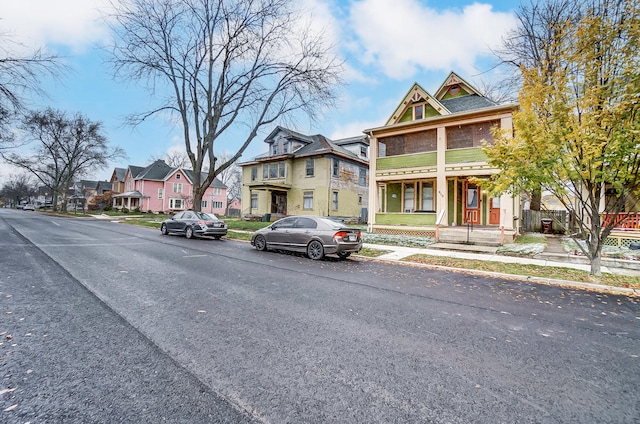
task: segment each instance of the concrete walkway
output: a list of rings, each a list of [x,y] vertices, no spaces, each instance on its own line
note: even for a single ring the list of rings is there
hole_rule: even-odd
[[[559,238],[551,240],[543,253],[530,258],[526,257],[501,255],[497,254],[497,247],[473,245],[437,243],[424,248],[374,244],[365,243],[364,246],[371,249],[386,250],[391,251],[376,258],[393,261],[401,260],[411,255],[420,254],[435,256],[444,256],[453,258],[510,263],[528,264],[540,266],[548,266],[572,268],[588,272],[590,271],[590,265],[587,258],[571,255],[564,251]],[[640,268],[640,264],[630,261],[615,260],[609,265],[607,260],[603,260],[602,272],[640,277],[640,269],[633,269],[636,267]]]

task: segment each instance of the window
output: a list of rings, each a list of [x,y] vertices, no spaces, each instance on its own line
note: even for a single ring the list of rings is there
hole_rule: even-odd
[[[384,137],[379,139],[379,157],[393,156],[416,153],[436,152],[437,148],[437,130],[433,129],[414,133],[389,137]]]
[[[177,173],[176,176],[176,180],[180,180],[181,178],[181,174]]]
[[[295,223],[294,228],[302,228],[313,229],[317,228],[317,223],[314,219],[304,217],[300,217],[299,219],[298,217]]]
[[[333,192],[332,193],[332,210],[337,211],[338,209],[338,193],[339,192],[335,191]]]
[[[258,194],[251,194],[251,209],[257,209],[258,207]]]
[[[207,204],[208,204],[206,200],[202,200],[201,203],[201,208],[207,208]]]
[[[159,188],[158,191],[158,199],[163,199],[164,190],[163,188]]]
[[[223,202],[217,201],[213,201],[212,204],[212,208],[215,209],[222,209],[223,207]]]
[[[447,149],[453,149],[479,147],[482,145],[482,141],[493,142],[493,137],[491,133],[491,129],[496,126],[499,126],[499,121],[486,121],[488,122],[466,125],[459,125],[446,128],[447,145]]]
[[[285,178],[285,164],[284,162],[280,162],[278,165],[279,169],[279,178]]]
[[[222,193],[222,189],[219,187],[215,187],[213,190],[213,194],[216,195],[220,195]]]
[[[286,173],[285,172],[285,162],[276,162],[272,163],[263,165],[263,179],[270,179],[285,178]]]
[[[358,204],[361,205],[362,205],[363,200],[363,196],[362,195],[358,195]]]
[[[182,183],[174,183],[173,186],[173,193],[182,193]]]
[[[258,167],[256,166],[251,168],[251,181],[256,181],[258,178]]]
[[[415,106],[414,107],[414,120],[419,120],[423,119],[424,115],[424,105],[417,105]]]
[[[183,209],[184,207],[184,203],[183,199],[179,198],[171,198],[169,202],[169,208],[172,209]]]
[[[365,146],[361,146],[360,149],[360,156],[365,157],[366,159],[367,155],[367,148]]]
[[[314,175],[314,159],[308,159],[306,162],[306,176],[309,177],[315,176]]]
[[[288,142],[284,142],[282,146],[283,152],[283,154],[287,154],[289,150],[289,144]]]
[[[414,208],[414,204],[415,190],[413,183],[405,183],[404,186],[404,212],[413,212]]]
[[[271,147],[272,155],[273,156],[277,155],[277,144],[274,142]]]
[[[359,168],[359,177],[358,184],[361,186],[366,186],[366,169],[364,168]]]
[[[308,210],[314,209],[313,208],[313,191],[306,191],[304,192],[303,193],[303,209]]]
[[[338,177],[339,175],[339,161],[336,159],[332,159],[332,176],[334,177]]]
[[[433,198],[434,189],[433,191],[433,182],[423,182],[422,185],[422,194],[421,192],[422,200],[421,209],[427,211],[435,211],[434,205]]]
[[[264,164],[263,167],[263,179],[265,180],[269,178],[269,166],[268,164]]]

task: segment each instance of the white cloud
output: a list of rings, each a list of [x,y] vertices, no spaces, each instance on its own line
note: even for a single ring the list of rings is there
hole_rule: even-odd
[[[109,31],[102,19],[103,14],[110,8],[108,0],[27,0],[20,1],[12,0],[0,0],[0,32],[8,36],[13,41],[24,44],[30,48],[51,45],[61,45],[66,46],[76,53],[83,51],[95,43],[105,42],[109,37]]]
[[[363,0],[353,4],[350,16],[350,27],[354,29],[358,49],[353,51],[365,65],[376,68],[389,77],[398,79],[409,77],[421,70],[434,70],[443,71],[456,70],[463,73],[471,73],[479,56],[486,55],[491,47],[499,45],[501,39],[516,22],[513,14],[493,11],[492,6],[488,4],[474,3],[461,9],[438,10],[427,6],[418,0]]]

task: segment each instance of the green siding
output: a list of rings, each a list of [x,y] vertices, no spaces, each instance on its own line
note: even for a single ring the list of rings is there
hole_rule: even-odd
[[[413,120],[413,112],[412,108],[407,108],[402,116],[398,122],[408,122]]]
[[[470,162],[487,162],[487,155],[483,152],[481,148],[466,148],[464,149],[447,150],[445,153],[445,163],[450,164]]]
[[[383,225],[395,225],[418,226],[434,226],[436,221],[436,213],[378,213],[376,216],[376,224]]]
[[[447,91],[445,95],[444,95],[442,99],[444,100],[452,98],[470,94],[465,90],[463,89],[465,88],[460,87],[460,91],[459,93],[455,95],[451,95],[447,89]]]
[[[437,162],[437,156],[436,152],[428,152],[430,153],[425,153],[379,158],[376,161],[377,170],[397,169],[406,168],[414,168],[428,166],[435,166]]]

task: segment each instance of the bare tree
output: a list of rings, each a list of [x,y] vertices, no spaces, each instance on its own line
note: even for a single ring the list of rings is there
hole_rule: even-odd
[[[0,150],[12,147],[13,138],[12,133],[9,129],[16,116],[25,111],[27,101],[26,95],[45,95],[40,86],[40,79],[45,75],[58,77],[67,69],[58,56],[49,54],[42,49],[38,49],[30,53],[24,54],[16,53],[25,50],[24,46],[12,41],[8,34],[0,34]]]
[[[36,192],[36,186],[31,175],[25,172],[9,175],[9,181],[4,184],[0,190],[0,199],[13,206],[20,204],[24,200],[29,200]]]
[[[190,164],[189,158],[185,151],[171,150],[162,155],[157,156],[153,154],[150,158],[150,162],[154,162],[157,160],[162,160],[168,165],[174,168],[188,168]]]
[[[59,195],[66,200],[67,191],[73,180],[85,176],[89,171],[94,172],[107,166],[110,160],[124,157],[124,151],[120,148],[109,148],[106,139],[102,134],[102,124],[98,122],[93,122],[78,113],[70,117],[62,111],[47,109],[41,112],[32,112],[25,117],[22,126],[22,132],[25,138],[25,145],[33,145],[32,151],[23,153],[9,152],[0,152],[5,161],[31,173],[44,185],[53,191],[53,209],[57,211],[57,199]],[[67,203],[63,202],[63,211]]]
[[[290,8],[295,3],[288,0],[132,0],[115,5],[114,30],[117,38],[112,53],[115,74],[128,80],[146,82],[158,101],[158,107],[131,118],[134,124],[159,113],[171,113],[181,125],[186,151],[194,172],[193,209],[200,210],[203,193],[218,174],[232,165],[242,154],[263,127],[302,111],[312,119],[320,109],[333,104],[335,90],[340,83],[339,74],[342,64],[333,56],[320,35],[312,35],[309,25],[303,25]],[[216,142],[240,141],[239,148],[226,162],[216,164]]]
[[[496,67],[506,70],[504,79],[498,83],[506,92],[517,93],[522,85],[522,70],[539,67],[543,63],[547,68],[547,75],[553,75],[553,67],[557,65],[552,59],[560,54],[557,38],[567,22],[578,22],[590,0],[529,0],[529,4],[522,2],[515,13],[518,24],[503,40],[502,47],[494,51],[497,61]],[[530,199],[530,210],[540,210],[542,197],[541,189],[534,189],[526,194]]]
[[[221,182],[227,186],[227,201],[225,206],[228,206],[231,201],[235,198],[240,199],[242,191],[242,168],[236,164],[238,163],[234,163],[222,171],[218,175],[218,177]],[[230,153],[224,151],[220,158],[221,163],[226,163],[230,157]]]

